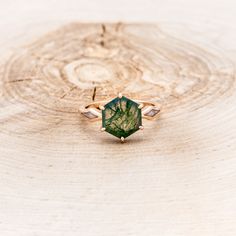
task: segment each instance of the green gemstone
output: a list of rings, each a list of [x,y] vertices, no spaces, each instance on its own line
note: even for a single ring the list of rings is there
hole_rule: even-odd
[[[123,96],[122,98],[117,97],[108,103],[104,106],[105,108],[102,112],[102,125],[104,129],[105,127],[106,132],[107,132],[119,138],[123,137],[125,138],[137,131],[142,124],[142,118],[141,109],[138,108],[139,104]]]

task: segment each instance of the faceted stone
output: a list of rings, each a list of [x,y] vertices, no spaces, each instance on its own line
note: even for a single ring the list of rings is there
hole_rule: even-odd
[[[118,97],[114,99],[108,103],[103,107],[105,108],[102,112],[102,125],[105,130],[109,133],[119,138],[123,137],[125,138],[137,131],[142,124],[142,118],[141,109],[138,108],[139,104],[123,96],[120,98]]]
[[[91,119],[98,118],[98,116],[97,116],[91,112],[89,111],[81,113],[88,118]]]
[[[145,112],[145,116],[153,117],[157,115],[160,111],[160,109],[154,108],[152,109],[146,113]]]

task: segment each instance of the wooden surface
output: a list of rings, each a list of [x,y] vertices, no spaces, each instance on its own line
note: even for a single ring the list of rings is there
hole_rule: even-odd
[[[0,234],[6,236],[72,236],[76,235],[89,236],[132,235],[149,236],[153,235],[170,236],[232,236],[236,234],[236,116],[235,40],[236,32],[235,27],[234,1],[169,1],[165,3],[157,1],[142,1],[116,2],[103,0],[100,4],[81,1],[42,1],[38,2],[22,1],[0,3],[1,22],[0,113]],[[145,129],[128,138],[124,145],[108,134],[99,132],[100,123],[90,123],[79,114],[81,104],[90,103],[95,85],[97,89],[96,101],[120,93],[136,98],[162,102],[163,110],[160,119],[154,122],[144,121]],[[123,23],[135,21],[140,23]]]

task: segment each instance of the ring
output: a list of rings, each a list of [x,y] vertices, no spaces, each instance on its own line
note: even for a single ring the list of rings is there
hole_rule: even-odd
[[[151,120],[155,119],[160,112],[161,105],[158,103],[150,102],[148,101],[132,100],[126,97],[119,93],[117,97],[109,101],[100,101],[91,103],[85,106],[81,109],[81,113],[87,118],[92,121],[102,120],[102,124],[101,131],[105,131],[120,139],[123,142],[129,136],[139,130],[143,130],[144,126],[142,124],[142,118]]]

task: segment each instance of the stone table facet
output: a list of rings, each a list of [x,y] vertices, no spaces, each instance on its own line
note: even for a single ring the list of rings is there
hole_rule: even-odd
[[[102,125],[105,130],[109,133],[119,138],[123,137],[124,138],[125,138],[137,131],[142,124],[142,118],[141,109],[138,108],[139,104],[123,96],[120,98],[118,97],[114,99],[108,103],[104,106],[105,108],[102,112]]]

